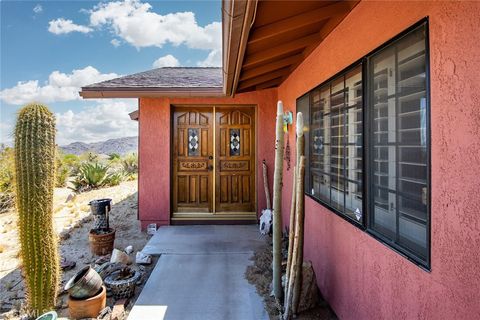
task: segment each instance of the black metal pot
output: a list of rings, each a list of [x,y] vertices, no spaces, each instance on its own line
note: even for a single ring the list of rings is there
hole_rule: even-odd
[[[89,202],[89,206],[91,207],[91,211],[93,215],[94,221],[94,229],[109,229],[108,213],[111,209],[111,203],[112,199],[108,198],[102,199],[96,199]]]

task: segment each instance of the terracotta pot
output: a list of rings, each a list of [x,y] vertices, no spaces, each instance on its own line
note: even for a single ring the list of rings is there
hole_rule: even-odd
[[[105,286],[102,286],[98,293],[94,296],[90,298],[86,299],[76,299],[69,296],[67,302],[70,315],[70,318],[74,319],[91,318],[96,318],[99,314],[106,306],[106,290]]]
[[[102,279],[98,273],[94,269],[89,266],[87,266],[82,269],[73,277],[66,283],[65,289],[69,294],[73,298],[80,299],[84,299],[89,298],[93,296],[98,293],[103,283]]]
[[[137,281],[140,279],[141,275],[139,271],[134,269],[129,269],[132,273],[132,277],[125,279],[119,279],[120,274],[121,270],[116,271],[111,274],[105,278],[105,284],[111,291],[115,299],[121,299],[128,298],[132,297],[135,291]]]
[[[93,254],[100,256],[106,255],[111,253],[113,249],[114,245],[115,235],[115,229],[110,228],[108,231],[102,231],[99,229],[94,229],[90,230],[89,235],[89,241],[91,250]]]

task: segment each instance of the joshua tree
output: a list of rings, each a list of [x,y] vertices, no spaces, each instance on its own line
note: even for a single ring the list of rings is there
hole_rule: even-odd
[[[55,305],[59,278],[59,260],[57,240],[53,224],[52,214],[53,204],[53,193],[55,181],[55,118],[45,105],[29,104],[19,111],[15,132],[15,160],[16,182],[16,199],[19,216],[20,254],[23,264],[23,270],[26,285],[29,311],[35,316],[52,309]]]

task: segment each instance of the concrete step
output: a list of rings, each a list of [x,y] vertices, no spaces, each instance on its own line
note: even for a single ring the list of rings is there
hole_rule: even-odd
[[[264,239],[259,233],[257,225],[193,225],[191,226],[168,226],[160,227],[155,234],[149,241],[142,251],[147,254],[156,255],[167,253],[185,254],[212,253],[245,253],[253,251],[264,243]]]

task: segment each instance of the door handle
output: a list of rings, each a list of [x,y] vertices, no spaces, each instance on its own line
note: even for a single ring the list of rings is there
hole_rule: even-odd
[[[208,168],[207,166],[208,171],[212,171],[213,169],[213,165],[208,165]]]
[[[208,158],[209,160],[213,160],[213,156],[210,155]]]

